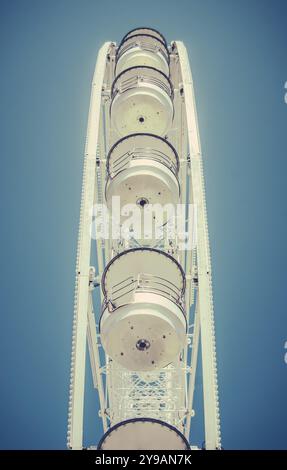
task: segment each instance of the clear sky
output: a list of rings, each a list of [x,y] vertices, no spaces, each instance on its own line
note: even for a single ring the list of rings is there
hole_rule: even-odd
[[[129,29],[145,25],[159,29],[169,41],[176,39],[184,41],[189,51],[193,71],[206,176],[207,198],[213,265],[219,378],[223,444],[224,448],[287,448],[287,366],[284,362],[284,344],[287,339],[286,297],[287,293],[286,257],[287,215],[286,199],[287,149],[287,105],[284,101],[284,84],[287,79],[286,47],[287,43],[287,2],[276,0],[153,0],[135,1],[61,0],[1,0],[0,34],[1,62],[0,88],[1,138],[1,329],[0,448],[65,448],[76,243],[79,213],[82,167],[91,80],[98,49],[105,40],[119,41]],[[102,432],[93,396],[88,393],[86,442],[90,444],[98,440]],[[203,440],[198,416],[192,429],[192,442],[200,445]],[[91,374],[88,370],[87,383],[91,384]],[[199,376],[197,397],[201,388]]]

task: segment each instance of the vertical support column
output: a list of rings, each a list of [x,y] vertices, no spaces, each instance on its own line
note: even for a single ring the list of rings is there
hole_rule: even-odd
[[[106,66],[106,58],[111,43],[106,42],[99,51],[92,84],[85,153],[83,176],[81,208],[80,217],[78,245],[75,290],[75,299],[72,348],[68,427],[68,447],[75,449],[81,449],[83,444],[83,422],[86,354],[87,332],[87,323],[89,303],[89,274],[90,262],[91,240],[92,207],[94,202],[96,167],[96,156],[99,134],[99,128],[101,105],[101,95]]]
[[[199,308],[198,303],[196,305],[194,321],[193,335],[192,344],[192,351],[190,364],[191,368],[189,376],[188,390],[187,399],[187,411],[188,413],[186,423],[185,435],[187,439],[189,439],[191,423],[191,419],[193,415],[193,400],[194,394],[197,365],[198,351],[200,331],[200,319]]]
[[[218,404],[217,377],[213,309],[211,271],[207,219],[205,201],[205,193],[202,166],[200,142],[192,78],[187,52],[183,43],[177,41],[176,44],[179,57],[182,76],[185,100],[188,136],[191,155],[191,172],[193,201],[197,208],[197,253],[198,275],[198,304],[200,315],[203,380],[204,406],[205,434],[205,445],[206,449],[216,449],[220,448],[220,430]]]
[[[97,331],[97,327],[94,314],[93,307],[92,290],[89,296],[88,321],[88,343],[90,352],[91,366],[94,380],[96,383],[98,391],[100,408],[100,415],[102,419],[104,432],[108,431],[107,430],[106,399],[104,390],[104,386],[102,378],[102,370],[100,362],[100,357],[98,344]]]

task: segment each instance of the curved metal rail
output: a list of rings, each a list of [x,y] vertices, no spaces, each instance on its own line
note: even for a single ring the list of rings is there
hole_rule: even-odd
[[[124,93],[130,89],[135,88],[139,85],[143,85],[144,83],[148,83],[156,86],[160,88],[171,98],[173,98],[173,87],[171,82],[169,78],[164,73],[153,67],[145,66],[135,66],[124,70],[116,77],[112,85],[111,96],[112,101],[119,92]],[[134,75],[127,78],[123,78],[126,73],[133,71]]]
[[[120,58],[127,51],[136,47],[140,47],[141,49],[146,50],[153,53],[157,53],[159,51],[163,55],[168,65],[169,61],[169,55],[168,50],[165,44],[158,38],[149,34],[136,34],[125,39],[124,43],[121,44],[118,49],[116,58],[116,62],[118,62]]]
[[[132,276],[129,276],[120,282],[116,284],[107,292],[107,296],[104,301],[102,311],[103,311],[107,308],[111,312],[122,305],[126,303],[126,296],[134,294],[138,292],[152,293],[157,294],[170,300],[178,306],[184,311],[184,298],[183,291],[171,282],[161,277],[145,273],[139,273],[136,278]]]
[[[167,155],[160,151],[155,149],[149,148],[136,148],[132,150],[127,152],[126,152],[120,156],[111,164],[107,167],[108,171],[107,175],[112,179],[118,174],[122,171],[128,168],[130,164],[133,160],[147,160],[154,161],[163,165],[167,168],[171,170],[176,177],[178,172],[178,167]]]

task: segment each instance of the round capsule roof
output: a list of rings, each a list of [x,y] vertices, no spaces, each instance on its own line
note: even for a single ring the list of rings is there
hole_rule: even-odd
[[[131,30],[124,36],[121,42],[122,43],[127,39],[133,36],[138,35],[147,34],[153,36],[158,39],[167,47],[167,42],[164,36],[157,30],[153,28],[147,27],[139,27]]]
[[[118,423],[110,428],[103,436],[98,445],[98,450],[137,450],[141,449],[150,450],[186,450],[190,449],[189,443],[183,434],[175,427],[161,420],[150,418],[134,418]]]

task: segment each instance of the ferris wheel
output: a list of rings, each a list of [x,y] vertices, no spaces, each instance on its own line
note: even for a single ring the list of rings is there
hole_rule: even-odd
[[[142,27],[129,31],[118,45],[113,42],[106,42],[99,51],[92,84],[84,162],[76,270],[67,446],[73,450],[86,447],[83,441],[86,355],[87,344],[94,387],[98,395],[99,409],[94,409],[95,421],[98,414],[102,421],[102,438],[90,448],[105,449],[195,449],[192,431],[192,421],[196,412],[193,399],[198,369],[198,354],[201,347],[205,441],[205,449],[221,449],[211,265],[202,160],[192,77],[186,48],[182,42],[174,41],[168,44],[162,34],[151,28]],[[131,207],[137,215],[130,218]]]

